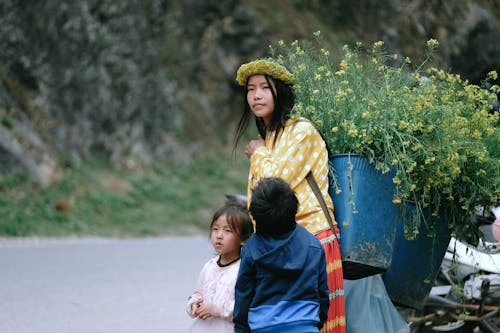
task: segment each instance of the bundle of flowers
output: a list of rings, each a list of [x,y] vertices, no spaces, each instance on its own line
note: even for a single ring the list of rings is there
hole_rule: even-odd
[[[445,218],[451,228],[468,224],[472,213],[480,206],[487,208],[498,204],[500,171],[498,112],[491,112],[491,105],[500,89],[495,84],[489,91],[462,80],[459,76],[428,65],[439,43],[432,39],[427,42],[427,58],[415,68],[409,58],[401,59],[384,51],[383,42],[378,42],[368,49],[364,49],[360,42],[354,48],[344,46],[342,58],[338,64],[333,62],[330,52],[323,44],[318,31],[313,42],[279,42],[276,48],[271,49],[272,59],[289,67],[294,76],[294,88],[296,96],[295,114],[311,119],[323,134],[333,153],[356,153],[367,157],[379,172],[386,173],[392,169],[396,171],[393,203],[399,204],[409,201],[415,202],[416,207],[414,216],[405,220],[405,234],[409,239],[417,234],[420,221],[425,221],[424,210],[432,212],[432,215]],[[493,71],[488,74],[489,80],[497,80],[497,73]],[[397,67],[388,64],[400,63]]]

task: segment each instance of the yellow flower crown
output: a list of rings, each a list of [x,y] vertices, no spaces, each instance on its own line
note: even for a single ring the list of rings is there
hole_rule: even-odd
[[[237,72],[236,80],[239,85],[245,86],[249,77],[258,74],[267,75],[275,79],[278,79],[282,81],[287,84],[293,84],[293,75],[283,66],[271,61],[262,59],[259,59],[254,61],[244,64],[240,66]]]

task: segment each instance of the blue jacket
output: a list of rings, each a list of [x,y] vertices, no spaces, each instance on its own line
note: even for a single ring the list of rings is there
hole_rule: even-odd
[[[329,304],[325,256],[324,251],[319,240],[298,224],[293,231],[278,239],[256,235],[251,236],[242,248],[240,267],[235,289],[235,306],[233,316],[233,320],[235,324],[235,332],[257,332],[261,333],[276,332],[300,333],[311,332],[318,332],[326,320]]]

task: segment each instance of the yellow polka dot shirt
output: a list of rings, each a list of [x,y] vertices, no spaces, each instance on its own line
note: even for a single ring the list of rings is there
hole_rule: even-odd
[[[257,184],[261,178],[278,177],[286,181],[295,192],[299,201],[299,206],[296,218],[297,222],[313,234],[329,229],[329,224],[315,195],[305,177],[311,169],[316,181],[330,210],[330,213],[333,219],[333,204],[328,193],[328,155],[325,143],[321,136],[312,124],[304,118],[288,119],[283,131],[274,144],[275,131],[268,132],[265,141],[265,147],[260,147],[254,151],[250,159],[251,163],[248,182],[247,195],[251,199],[251,191]]]

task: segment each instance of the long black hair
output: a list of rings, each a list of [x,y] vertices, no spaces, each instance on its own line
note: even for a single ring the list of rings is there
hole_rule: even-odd
[[[255,117],[255,121],[257,129],[261,137],[265,139],[266,135],[266,131],[276,131],[278,134],[285,126],[286,122],[290,117],[291,112],[295,102],[295,96],[291,85],[289,85],[278,79],[276,79],[264,74],[265,79],[271,90],[273,97],[275,107],[268,126],[267,128],[263,119],[259,117]],[[247,127],[252,114],[253,114],[246,98],[248,90],[247,85],[245,87],[245,97],[243,113],[237,125],[235,136],[235,143],[233,149],[233,153],[236,148],[241,138]],[[271,81],[274,83],[274,90]],[[274,140],[276,140],[278,135],[276,135]]]

